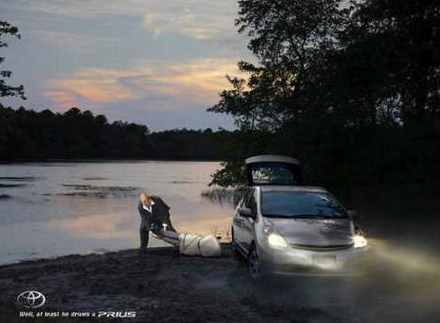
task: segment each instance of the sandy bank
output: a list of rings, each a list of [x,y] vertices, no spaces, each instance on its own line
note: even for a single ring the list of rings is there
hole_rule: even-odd
[[[230,245],[224,243],[222,258],[207,258],[183,256],[171,248],[151,249],[147,256],[139,256],[135,250],[81,256],[73,255],[53,259],[30,261],[0,267],[0,323],[30,322],[34,323],[47,322],[187,322],[201,323],[210,322],[226,323],[231,322],[258,323],[277,322],[304,323],[393,322],[438,322],[440,312],[438,307],[439,293],[438,261],[434,271],[427,270],[435,265],[434,258],[420,258],[417,267],[409,266],[408,258],[412,258],[411,253],[399,254],[390,249],[385,256],[377,255],[377,270],[361,276],[341,278],[295,276],[289,279],[275,280],[257,285],[250,283],[244,261],[234,256]],[[16,301],[18,294],[30,290],[35,290],[44,294],[47,300],[44,306],[33,311],[80,313],[136,312],[136,318],[61,318],[57,317],[35,318],[20,318],[19,313],[24,310]],[[377,251],[386,251],[377,244]]]
[[[322,311],[292,306],[285,307],[266,304],[262,304],[256,297],[254,286],[248,280],[244,262],[236,259],[233,255],[230,245],[224,244],[222,258],[207,258],[182,256],[172,248],[159,248],[150,250],[146,256],[139,256],[135,249],[98,255],[72,255],[54,259],[30,261],[0,267],[1,312],[0,322],[76,322],[78,319],[50,318],[19,318],[19,311],[25,310],[15,302],[17,295],[26,290],[36,290],[42,292],[47,298],[46,305],[35,311],[80,311],[84,312],[113,311],[119,312],[136,311],[137,318],[113,319],[98,320],[104,322],[259,322],[325,322],[325,315]],[[88,318],[77,321],[86,322],[97,320]]]

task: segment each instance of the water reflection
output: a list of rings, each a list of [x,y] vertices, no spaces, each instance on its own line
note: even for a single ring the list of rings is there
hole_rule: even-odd
[[[87,214],[70,218],[54,219],[49,221],[48,226],[48,230],[62,230],[67,236],[83,239],[110,239],[125,238],[134,240],[138,239],[139,218],[134,207],[131,212],[127,210],[116,212],[101,214]],[[194,208],[194,204],[184,206],[180,205],[179,213],[172,214],[171,218],[174,226],[181,232],[193,233],[202,235],[211,234],[217,234],[227,239],[231,223],[231,217],[228,209],[208,205],[202,202],[198,208]]]
[[[81,239],[82,238],[104,239],[119,238],[129,238],[134,239],[136,236],[134,221],[133,217],[123,211],[118,213],[104,214],[89,214],[80,216],[73,218],[51,220],[48,224],[50,229],[63,230],[67,235]]]
[[[143,189],[152,194],[161,196],[171,208],[172,222],[179,231],[203,234],[217,233],[227,240],[230,225],[231,211],[231,204],[227,203],[219,204],[211,202],[201,197],[201,192],[206,189],[212,173],[220,166],[218,162],[148,162],[71,163],[10,164],[1,166],[0,184],[13,184],[18,181],[28,185],[19,187],[1,187],[1,193],[11,197],[0,200],[0,263],[8,263],[24,259],[56,256],[74,253],[86,253],[92,250],[116,250],[128,248],[136,248],[138,244],[139,215],[137,210],[138,194]],[[161,241],[150,239],[150,247],[165,245]]]

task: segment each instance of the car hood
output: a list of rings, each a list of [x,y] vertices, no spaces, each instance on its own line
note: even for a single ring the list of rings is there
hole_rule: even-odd
[[[266,218],[264,219],[266,226],[273,228],[275,232],[281,234],[286,240],[290,244],[315,247],[320,247],[343,246],[352,244],[352,237],[354,230],[351,220],[346,218],[340,219],[333,218],[331,219],[313,219],[291,218],[287,219],[279,218]]]

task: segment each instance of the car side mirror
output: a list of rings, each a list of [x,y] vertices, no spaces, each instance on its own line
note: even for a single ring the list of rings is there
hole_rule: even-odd
[[[239,215],[243,217],[254,218],[254,217],[251,210],[249,208],[243,207],[239,209]]]

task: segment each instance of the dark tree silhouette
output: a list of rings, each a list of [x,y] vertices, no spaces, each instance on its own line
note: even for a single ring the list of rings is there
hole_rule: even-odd
[[[12,73],[10,70],[0,69],[0,97],[12,96],[16,96],[25,99],[23,85],[15,86],[10,85],[6,83],[6,79],[11,77]],[[7,22],[0,19],[0,47],[2,50],[9,45],[3,40],[5,35],[13,36],[19,39],[20,35],[17,27],[11,25]],[[0,64],[4,63],[5,57],[1,56],[0,59]]]
[[[289,154],[300,158],[307,167],[309,181],[348,187],[355,185],[399,184],[404,182],[437,183],[439,158],[438,131],[440,85],[439,28],[440,5],[435,0],[403,2],[397,0],[350,2],[333,0],[273,1],[241,0],[237,25],[240,33],[246,33],[250,38],[248,47],[254,54],[258,63],[239,62],[239,69],[248,74],[247,79],[229,78],[232,89],[221,92],[219,103],[208,110],[218,113],[225,113],[233,116],[241,132],[239,140],[229,142],[229,149],[235,151],[223,168],[214,175],[212,184],[227,185],[239,184],[243,177],[239,176],[244,158],[252,154],[267,153]]]
[[[5,161],[58,159],[81,159],[92,158],[133,159],[143,158],[189,160],[217,160],[222,158],[220,146],[227,141],[230,133],[223,130],[214,132],[210,129],[202,130],[174,130],[150,133],[147,126],[119,121],[109,123],[104,115],[94,116],[92,112],[87,110],[83,111],[77,108],[72,108],[64,113],[54,113],[49,110],[38,112],[21,108],[17,110],[9,108],[0,107],[0,117],[2,124],[0,135],[2,142],[0,149],[0,160]]]

